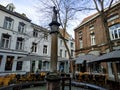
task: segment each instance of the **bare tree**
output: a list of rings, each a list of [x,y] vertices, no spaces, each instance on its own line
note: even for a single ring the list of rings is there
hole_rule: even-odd
[[[51,11],[53,10],[51,10],[53,6],[55,6],[59,12],[58,13],[58,19],[61,25],[61,27],[63,31],[62,35],[60,32],[59,34],[60,36],[63,40],[65,46],[68,53],[69,59],[70,60],[72,59],[70,50],[66,42],[66,32],[68,28],[68,27],[72,21],[73,20],[76,18],[77,17],[75,17],[77,13],[82,11],[83,10],[94,10],[94,8],[89,8],[89,6],[84,7],[85,5],[85,1],[86,1],[88,0],[84,0],[84,2],[83,2],[80,0],[38,0],[40,4],[40,6],[43,6],[43,8],[41,7],[37,7],[40,12],[42,11],[44,15],[45,16],[47,17],[47,21],[51,20],[52,15]],[[70,72],[73,72],[73,65],[71,60],[70,65]]]

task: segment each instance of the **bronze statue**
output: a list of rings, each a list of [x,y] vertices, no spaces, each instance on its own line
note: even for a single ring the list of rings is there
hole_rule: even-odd
[[[58,9],[57,11],[55,5],[53,8],[53,14],[52,21],[57,21],[57,17]]]

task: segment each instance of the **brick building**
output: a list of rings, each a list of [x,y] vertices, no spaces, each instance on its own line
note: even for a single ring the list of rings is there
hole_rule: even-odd
[[[92,15],[87,17],[88,18],[84,18],[80,25],[74,30],[75,32],[75,45],[76,49],[75,47],[76,53],[75,51],[76,56],[79,56],[81,54],[90,54],[101,55],[103,53],[109,52],[108,44],[107,42],[106,33],[103,25],[101,21],[101,19],[98,13],[96,13]],[[120,40],[119,42],[120,38],[120,3],[118,3],[114,5],[109,12],[107,19],[107,20],[109,27],[109,31],[112,47],[113,45],[113,49],[120,49]]]
[[[99,56],[106,53],[110,52],[109,45],[111,45],[113,49],[113,50],[120,49],[120,2],[118,1],[117,3],[113,4],[110,10],[108,11],[107,9],[104,11],[108,12],[107,17],[106,16],[109,29],[109,35],[111,43],[112,44],[108,44],[107,38],[107,34],[104,27],[102,20],[101,22],[101,18],[99,14],[100,13],[96,13],[83,19],[83,20],[78,27],[76,27],[74,31],[75,33],[75,55],[76,57],[87,54],[93,54],[97,56]],[[107,69],[105,70],[110,69],[106,67],[108,66],[112,66],[111,62],[107,63],[103,63],[103,67]],[[118,62],[120,61],[116,62],[116,66],[117,66],[118,73],[120,73],[120,68],[119,66],[120,62]],[[112,70],[108,70],[108,73],[112,73]]]

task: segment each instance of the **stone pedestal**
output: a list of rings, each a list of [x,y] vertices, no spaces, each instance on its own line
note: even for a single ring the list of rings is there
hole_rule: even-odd
[[[60,81],[61,79],[59,75],[55,73],[50,73],[49,76],[48,74],[46,78],[47,82],[47,90],[60,90]]]

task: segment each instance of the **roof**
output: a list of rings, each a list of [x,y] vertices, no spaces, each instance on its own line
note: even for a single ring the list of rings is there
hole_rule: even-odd
[[[67,31],[65,31],[65,39],[70,40],[68,39],[72,38],[72,40],[74,40],[72,37],[72,36],[69,35]],[[59,31],[64,37],[63,33],[64,35],[64,30],[62,29],[60,29]]]
[[[84,20],[80,23],[82,24],[86,22],[92,18],[93,17],[97,15],[99,13],[95,13],[91,15],[83,19]]]
[[[32,27],[36,29],[41,31],[48,32],[49,34],[49,30],[36,24],[32,23],[31,22]]]
[[[0,10],[4,11],[5,12],[15,16],[29,22],[31,22],[31,20],[21,14],[17,13],[18,12],[13,12],[6,9],[7,8],[1,5],[0,6]]]
[[[80,26],[79,24],[75,29],[75,30],[81,26],[92,20],[98,16],[99,14],[100,13],[95,13],[83,19],[81,23],[80,22]]]

